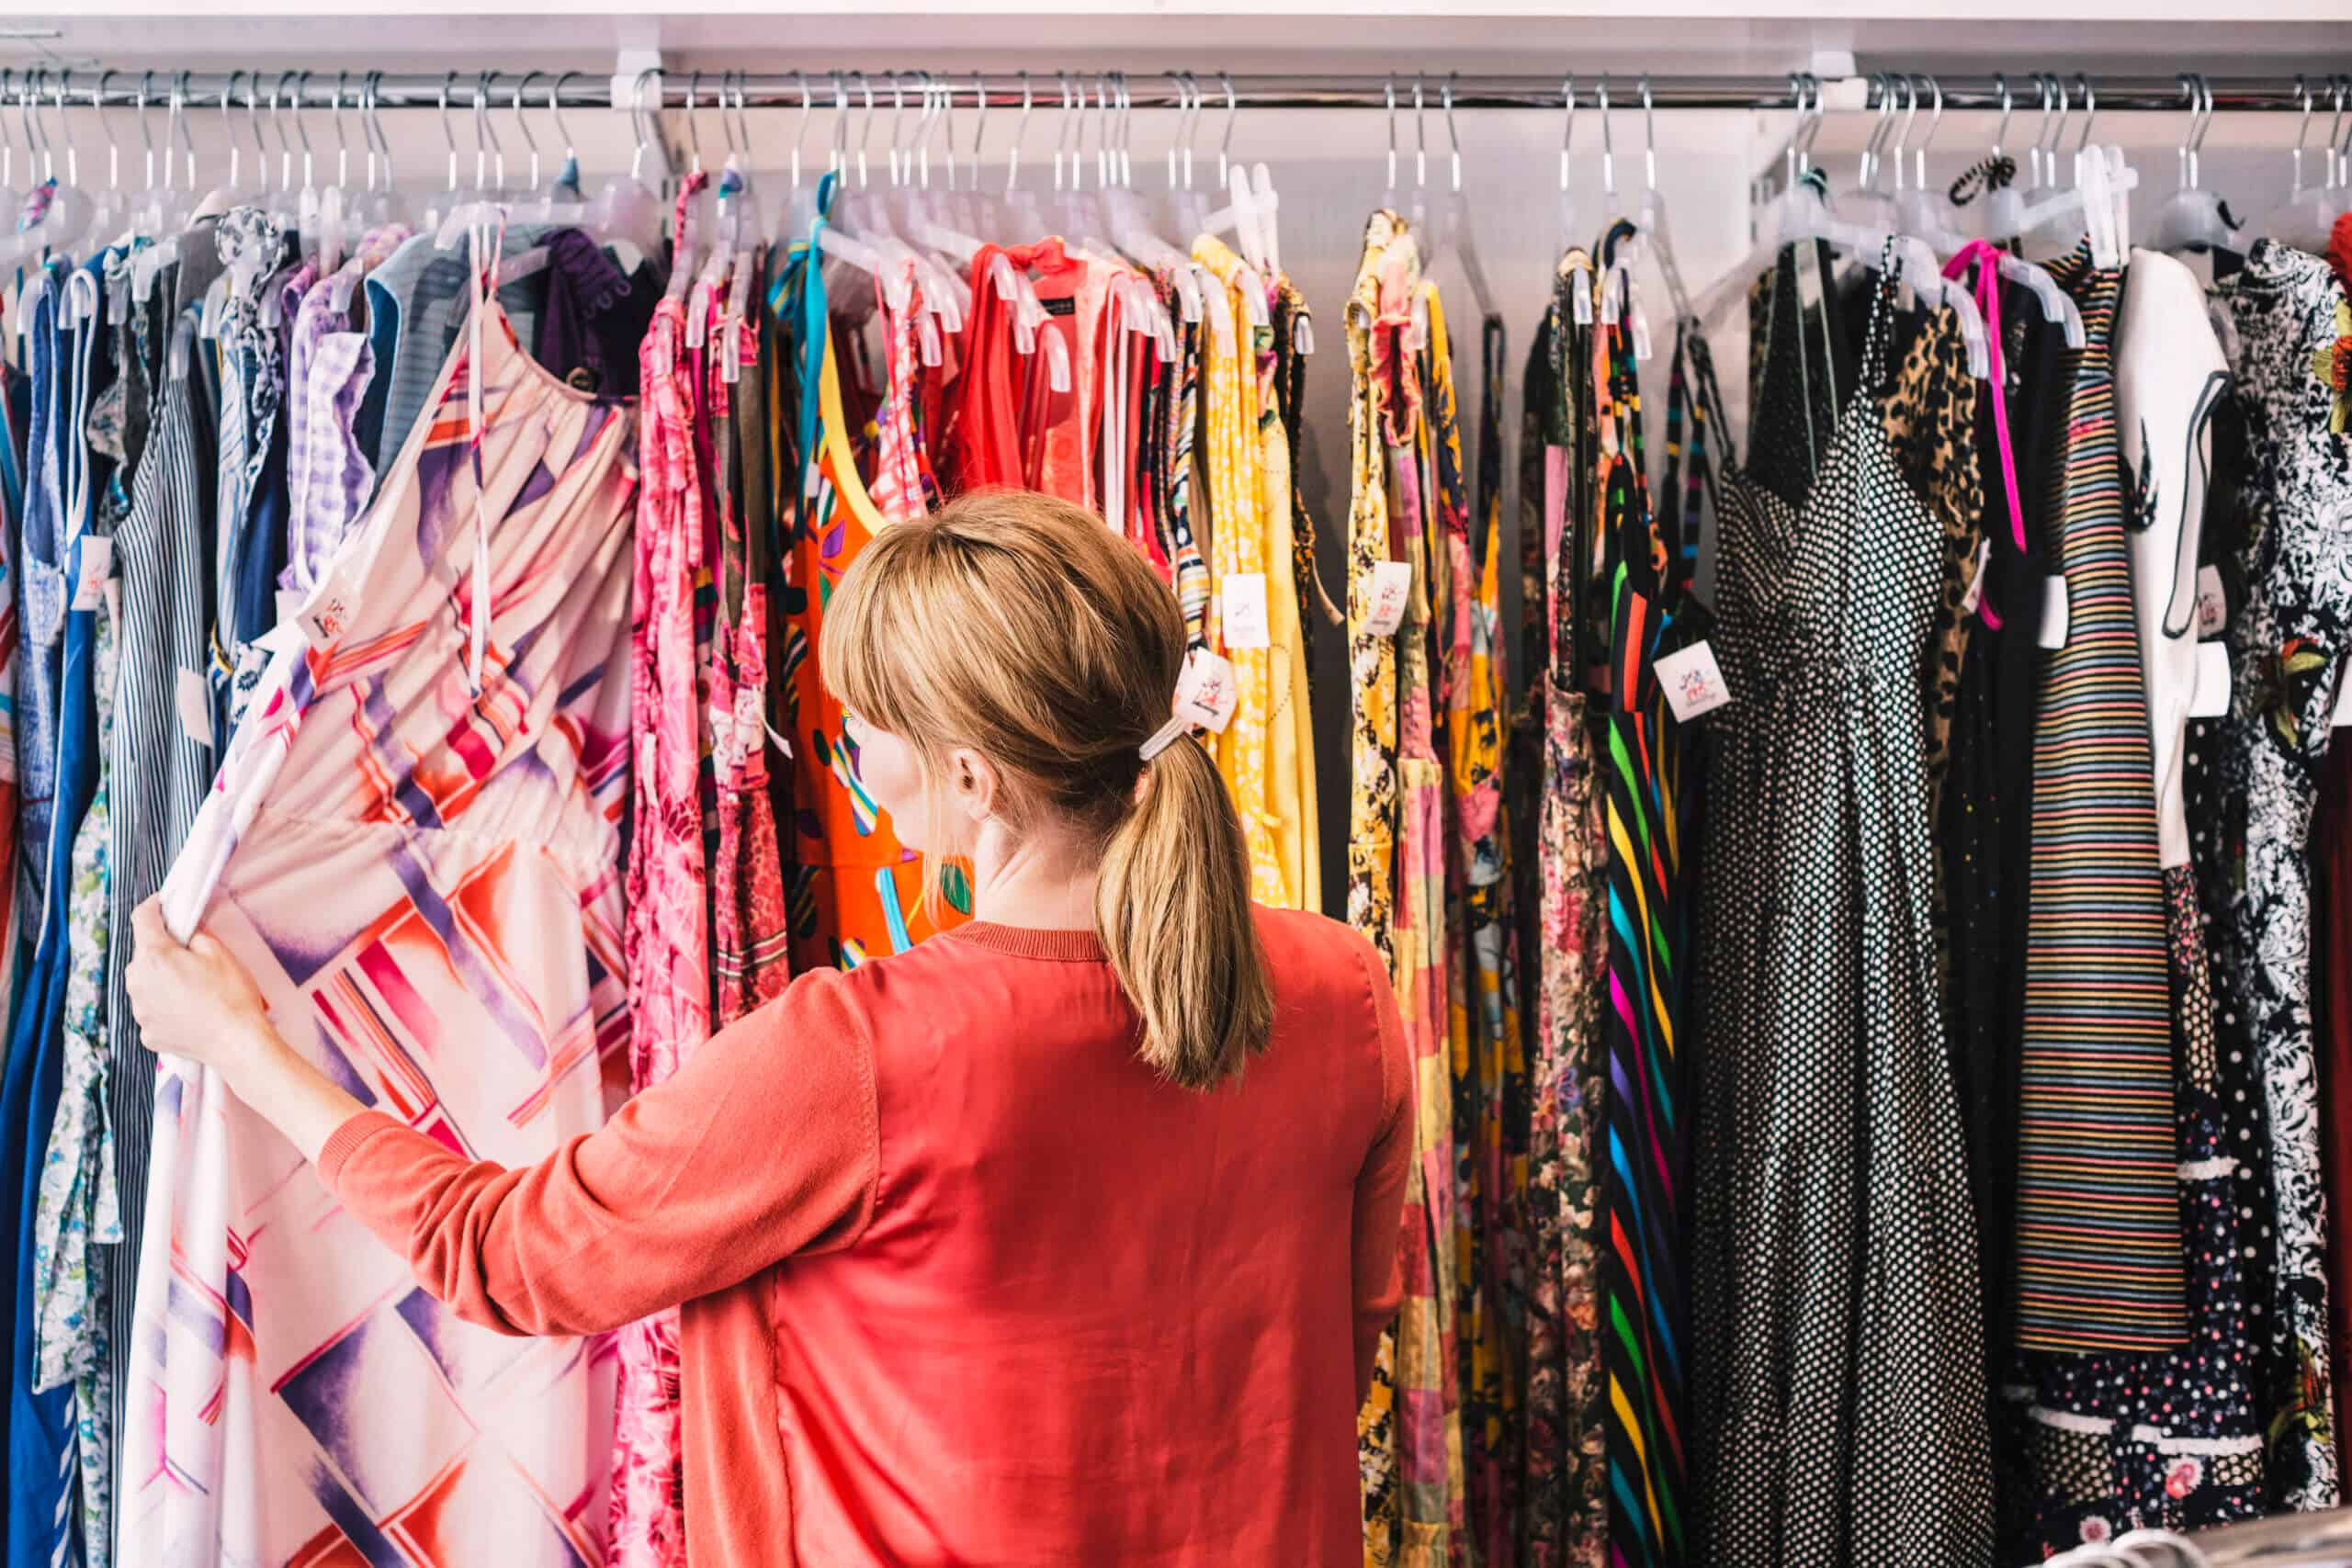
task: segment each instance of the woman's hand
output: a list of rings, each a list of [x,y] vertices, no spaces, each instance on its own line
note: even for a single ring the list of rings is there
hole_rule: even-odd
[[[261,995],[239,961],[208,933],[199,931],[189,944],[181,945],[165,927],[158,897],[140,905],[133,916],[134,952],[126,971],[126,988],[146,1047],[212,1066],[233,1079],[278,1043]]]
[[[164,925],[157,898],[151,898],[133,913],[134,951],[126,973],[127,990],[145,1043],[152,1050],[194,1060],[219,1071],[232,1091],[286,1136],[308,1159],[314,1160],[336,1128],[364,1108],[284,1043],[269,1021],[263,998],[241,963],[211,936],[200,931],[189,944],[178,943]]]

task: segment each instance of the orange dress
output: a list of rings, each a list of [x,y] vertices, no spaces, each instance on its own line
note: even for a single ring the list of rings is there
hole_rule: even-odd
[[[844,737],[842,705],[826,691],[816,661],[825,608],[835,584],[868,541],[890,524],[859,473],[842,397],[839,357],[827,311],[821,274],[802,260],[786,282],[786,327],[799,333],[804,401],[813,402],[815,432],[803,446],[811,472],[801,484],[789,581],[784,668],[789,671],[795,816],[789,905],[794,973],[822,964],[852,969],[868,958],[904,950],[932,933],[967,921],[972,906],[968,878],[961,865],[945,865],[940,896],[922,901],[922,859],[902,845],[857,778],[856,748]],[[912,355],[899,344],[890,356],[890,398],[904,429],[912,417]],[[895,338],[910,330],[903,318],[891,322]]]

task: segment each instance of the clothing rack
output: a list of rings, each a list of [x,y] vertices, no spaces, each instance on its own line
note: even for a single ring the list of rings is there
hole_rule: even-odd
[[[722,107],[769,109],[891,108],[931,89],[956,107],[975,107],[981,93],[990,109],[1060,113],[1065,82],[1086,93],[1106,79],[1119,82],[1122,107],[1216,109],[1410,109],[1418,87],[1422,109],[1558,109],[1570,91],[1579,110],[1609,109],[1790,109],[1798,106],[1797,76],[1788,73],[1736,74],[1232,73],[1160,72],[1121,76],[1096,72],[942,73],[905,70],[866,73],[827,66],[781,73],[648,69],[632,77],[577,70],[422,73],[318,70],[179,72],[93,69],[0,71],[0,100],[18,100],[28,75],[40,102],[78,111],[96,107],[162,107],[176,94],[186,109],[210,108],[229,94],[236,103],[313,112],[358,107],[506,111],[515,107],[577,108],[650,109]],[[2294,75],[2205,78],[2214,110],[2279,112],[2330,107],[2331,73],[2315,72]],[[1963,76],[1912,75],[1939,89],[1944,110],[2041,110],[2034,71]],[[2097,111],[2180,111],[2184,89],[2180,76],[2090,76],[2059,70],[2054,81],[2079,96],[2087,81]],[[1828,107],[1861,109],[1877,76],[1860,72],[1822,81]]]

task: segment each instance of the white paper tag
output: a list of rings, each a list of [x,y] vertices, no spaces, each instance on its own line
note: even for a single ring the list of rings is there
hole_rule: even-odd
[[[1238,691],[1229,661],[1218,654],[1197,649],[1188,653],[1179,682],[1172,707],[1173,713],[1193,724],[1221,733],[1227,726],[1238,704]]]
[[[347,629],[356,605],[354,598],[344,586],[339,577],[332,577],[314,592],[310,608],[295,617],[295,621],[312,648],[323,650],[339,641]]]
[[[1390,636],[1396,632],[1408,606],[1413,570],[1408,562],[1383,561],[1375,563],[1361,587],[1367,607],[1365,630],[1372,636]]]
[[[1272,647],[1265,576],[1260,572],[1227,573],[1222,580],[1219,602],[1219,615],[1224,645],[1228,650],[1262,649]]]
[[[75,611],[95,611],[104,601],[105,587],[111,571],[111,542],[109,538],[85,534],[80,541],[74,590],[70,608]]]
[[[1980,541],[1968,587],[1960,606],[1960,614],[1964,616],[1974,613],[1982,601],[1984,574],[1989,554],[1989,537],[1982,537]]]
[[[1634,355],[1637,362],[1647,362],[1653,355],[1653,347],[1645,314],[1636,296],[1633,310],[1632,331]]]
[[[2229,713],[2232,681],[2230,660],[2227,645],[2221,642],[2201,642],[2197,647],[2196,677],[2188,714],[2190,718],[2211,718],[2225,716]]]
[[[2062,649],[2066,645],[2070,622],[2070,608],[2066,581],[2063,574],[2052,574],[2047,578],[2039,641],[2041,648],[2052,649]]]
[[[1823,296],[1823,282],[1819,269],[1818,252],[1812,243],[1799,243],[1795,249],[1795,284],[1798,302],[1802,310],[1811,310],[1820,305]]]
[[[1731,703],[1733,699],[1709,644],[1703,640],[1657,660],[1656,671],[1675,716],[1685,721]]]
[[[1571,312],[1574,324],[1580,326],[1593,325],[1594,314],[1592,280],[1589,272],[1578,271],[1571,274]]]
[[[2197,615],[2198,631],[2199,637],[2210,637],[2222,630],[2227,621],[2226,592],[2217,566],[2200,567],[2198,577]]]
[[[211,717],[211,699],[209,682],[203,674],[180,666],[176,671],[175,700],[180,725],[184,734],[192,743],[209,749],[214,743]]]

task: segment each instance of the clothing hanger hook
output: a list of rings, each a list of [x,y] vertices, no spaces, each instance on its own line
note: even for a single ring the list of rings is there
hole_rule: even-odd
[[[876,97],[872,80],[861,70],[850,72],[850,76],[858,84],[863,101],[864,113],[860,127],[857,148],[857,183],[861,191],[868,187],[870,167],[867,154],[876,110]]]
[[[1424,92],[1424,73],[1416,71],[1412,101],[1417,137],[1416,165],[1416,193],[1426,191],[1426,162],[1427,147]]]
[[[104,70],[100,73],[97,85],[91,92],[91,103],[107,142],[108,169],[108,189],[115,192],[120,190],[119,169],[119,149],[116,135],[105,113],[104,99],[107,85],[113,75],[120,73],[114,70]]]
[[[573,77],[584,73],[577,71],[567,71],[557,75],[549,85],[548,101],[550,117],[562,145],[566,163],[570,163],[576,158],[576,143],[562,118],[560,101],[561,91],[568,81]]]
[[[476,186],[478,192],[503,188],[506,183],[503,144],[498,138],[492,121],[490,111],[497,81],[502,73],[486,71],[478,74],[473,101],[473,108],[477,132],[477,161]],[[485,153],[489,161],[490,179],[485,178]]]
[[[2094,85],[2086,73],[2077,72],[2073,79],[2082,94],[2084,104],[2084,120],[2075,149],[2079,171],[2079,161],[2089,148],[2097,110]]]
[[[1454,114],[1453,96],[1454,85],[1458,78],[1458,73],[1449,73],[1448,80],[1442,85],[1442,102],[1450,142],[1450,189],[1458,194],[1462,188],[1463,160]]]
[[[1894,188],[1898,196],[1905,187],[1910,140],[1918,111],[1918,92],[1916,79],[1911,73],[1900,73],[1893,79],[1902,95],[1902,116],[1894,145]]]
[[[220,111],[229,159],[228,186],[233,190],[242,186],[242,150],[237,141],[231,115],[232,98],[237,83],[248,73],[242,70],[232,70],[223,81],[220,97]]]
[[[175,85],[175,97],[178,107],[173,120],[177,125],[184,169],[189,190],[194,192],[196,182],[197,160],[192,135],[192,127],[187,110],[192,98],[192,73],[184,69],[176,76]]]
[[[535,136],[530,130],[525,112],[525,98],[530,83],[546,73],[536,70],[525,73],[518,80],[514,92],[512,107],[518,131],[527,147],[530,158],[527,187],[534,192],[539,188],[541,172],[540,151]]]
[[[1393,195],[1397,186],[1396,107],[1396,81],[1395,73],[1388,73],[1385,88],[1385,97],[1387,116],[1387,191]]]
[[[1609,75],[1604,72],[1597,90],[1598,103],[1603,139],[1602,168],[1605,197],[1613,203],[1617,194],[1614,177],[1613,151],[1613,138],[1609,111]]]
[[[989,97],[988,85],[984,76],[976,72],[972,80],[977,109],[974,135],[970,149],[971,174],[969,189],[978,193],[983,164],[983,151],[987,117],[989,110]]]
[[[2003,147],[2015,106],[2011,91],[2005,73],[1996,73],[1993,78],[2001,107],[2001,114],[1993,138],[1991,149],[1993,159],[1996,164],[2003,155]]]
[[[891,185],[895,187],[901,184],[900,163],[904,103],[903,73],[894,71],[888,73],[893,103],[893,112],[890,127],[890,143],[888,150]]]
[[[834,118],[830,139],[829,158],[829,172],[845,175],[847,171],[847,118],[850,112],[846,88],[846,77],[843,72],[837,70],[830,73],[834,95]]]
[[[1008,150],[1007,171],[1005,195],[1009,197],[1016,186],[1022,150],[1034,106],[1034,90],[1029,72],[1025,69],[1019,72],[1022,98],[1021,115]]]
[[[308,134],[307,124],[303,118],[311,72],[308,70],[299,72],[290,102],[292,122],[300,141],[302,154],[303,189],[315,189],[313,149]]]
[[[1558,175],[1560,190],[1565,194],[1570,189],[1571,151],[1576,107],[1575,79],[1572,73],[1563,79],[1562,94],[1564,104],[1563,133],[1560,148]]]
[[[639,72],[632,85],[631,99],[631,127],[635,143],[632,156],[631,175],[633,181],[642,184],[642,166],[654,129],[651,115],[646,110],[644,101],[650,82],[666,84],[660,67],[647,67]],[[665,165],[669,163],[665,152]]]
[[[2352,182],[2352,124],[2347,124],[2342,137],[2335,141],[2332,156],[2331,186]],[[2345,75],[2338,78],[2347,103],[2352,103],[2352,75]]]
[[[337,148],[335,185],[339,190],[348,186],[348,152],[347,130],[342,117],[349,73],[347,69],[338,69],[330,105],[331,119],[335,132]]]
[[[813,112],[813,97],[805,71],[795,71],[802,101],[800,117],[796,125],[796,132],[790,152],[789,168],[792,186],[796,191],[802,183],[802,150],[808,123]]]
[[[68,185],[79,186],[77,147],[66,114],[66,105],[71,85],[72,70],[68,68],[62,70],[51,84],[58,121],[58,134],[64,144]]]
[[[1230,73],[1221,71],[1218,74],[1225,96],[1227,115],[1219,152],[1219,188],[1224,188],[1228,182],[1227,164],[1238,116],[1238,97]]]
[[[1657,175],[1657,152],[1655,143],[1655,119],[1652,86],[1649,75],[1645,73],[1640,78],[1638,89],[1645,115],[1645,191],[1654,192],[1658,189]]]
[[[135,96],[135,116],[141,135],[147,188],[152,193],[155,188],[154,148],[148,114],[153,71],[142,71]],[[9,183],[9,164],[12,160],[13,146],[0,146],[0,184]],[[0,101],[5,101],[5,93],[13,73],[0,71]]]
[[[684,114],[688,138],[691,174],[699,174],[704,170],[700,143],[697,114],[701,72],[696,70],[690,73],[684,96]]]
[[[458,149],[453,128],[449,119],[449,102],[457,73],[454,70],[447,72],[438,95],[439,114],[447,151],[447,189],[454,193],[458,188]]]

